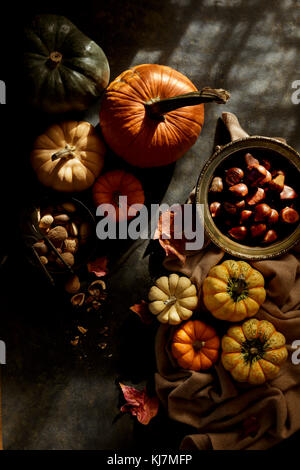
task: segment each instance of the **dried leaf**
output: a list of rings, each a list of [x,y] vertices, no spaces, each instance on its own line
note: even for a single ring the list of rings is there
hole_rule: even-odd
[[[173,255],[178,258],[180,262],[184,265],[186,260],[185,249],[186,241],[187,241],[182,230],[182,212],[181,207],[183,206],[178,205],[178,209],[173,211],[167,211],[161,214],[159,218],[158,225],[154,235],[154,239],[158,239],[160,244],[164,250],[167,256]]]
[[[153,417],[157,415],[159,405],[159,401],[157,397],[151,397],[151,398],[147,395],[146,388],[141,391],[129,386],[119,383],[123,393],[125,399],[127,403],[121,407],[121,412],[128,412],[137,417],[138,421],[142,424],[147,425]]]
[[[154,317],[149,311],[148,304],[146,301],[142,300],[140,304],[134,304],[134,305],[130,307],[130,310],[137,314],[143,323],[147,324],[151,324],[153,321]]]
[[[257,418],[254,416],[250,416],[244,420],[242,424],[243,426],[242,437],[244,438],[248,436],[254,437],[257,433],[259,429],[259,424]]]
[[[97,277],[102,277],[106,275],[107,273],[107,263],[108,261],[106,256],[98,258],[96,260],[87,263],[88,270],[89,272],[93,272]]]

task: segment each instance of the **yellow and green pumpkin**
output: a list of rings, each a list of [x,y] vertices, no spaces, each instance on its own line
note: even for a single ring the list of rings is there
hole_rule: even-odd
[[[285,339],[284,335],[277,331],[272,323],[268,321],[253,318],[246,321],[241,325],[234,325],[230,327],[221,342],[222,350],[221,360],[225,369],[229,371],[234,379],[239,382],[247,382],[251,384],[258,385],[272,379],[278,374],[280,367],[287,358],[288,354],[285,344]]]
[[[211,268],[203,284],[203,300],[206,307],[212,314],[216,318],[233,322],[240,321],[255,315],[265,300],[266,296],[266,292],[264,286],[264,279],[261,273],[243,261],[228,260]]]

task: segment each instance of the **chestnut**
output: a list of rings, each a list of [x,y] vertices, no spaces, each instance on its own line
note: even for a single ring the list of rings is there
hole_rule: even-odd
[[[285,185],[284,185],[283,189],[280,193],[280,199],[283,200],[288,200],[297,198],[297,194],[295,190],[289,186]]]
[[[237,208],[235,203],[227,201],[225,201],[223,205],[224,209],[228,214],[232,215],[236,215],[238,211],[238,208]]]
[[[226,175],[225,180],[228,186],[232,186],[238,184],[243,178],[244,177],[244,173],[242,169],[237,167],[234,167],[227,170],[226,171]]]
[[[266,168],[261,165],[254,165],[249,168],[248,166],[247,173],[247,181],[249,182],[250,186],[256,186],[263,182],[267,177],[267,172]]]
[[[244,226],[237,226],[239,227],[234,227],[229,230],[228,232],[232,238],[239,240],[243,240],[247,235],[248,231],[246,227]]]
[[[240,200],[236,201],[225,201],[223,205],[225,211],[231,215],[235,215],[240,211],[244,209],[246,204],[244,200]]]
[[[209,191],[210,192],[219,193],[223,191],[223,182],[221,177],[216,176],[216,177],[213,178]]]
[[[235,205],[238,210],[242,210],[244,209],[246,204],[244,199],[240,199],[242,200],[238,200],[236,203],[235,201]]]
[[[258,188],[251,192],[252,193],[248,196],[247,201],[248,205],[253,205],[257,204],[263,200],[264,198],[265,200],[265,190],[262,188]]]
[[[272,176],[270,172],[271,171],[266,170],[267,172],[266,176],[261,182],[261,184],[266,185],[264,184],[268,184],[272,179]]]
[[[264,157],[261,161],[261,164],[265,167],[267,171],[270,171],[271,167],[271,164],[269,159],[265,158]]]
[[[259,161],[254,157],[253,156],[252,154],[248,153],[245,156],[245,161],[248,168],[249,166],[249,168],[253,166],[259,165]]]
[[[290,207],[285,207],[285,208],[281,210],[280,215],[282,221],[286,223],[293,224],[299,221],[299,213],[294,209]]]
[[[271,209],[271,211],[270,215],[269,215],[267,220],[268,224],[272,225],[273,224],[277,223],[279,218],[279,215],[276,209]]]
[[[211,215],[213,218],[219,216],[221,211],[221,203],[217,201],[210,203],[210,207],[209,205]]]
[[[276,231],[272,229],[269,229],[264,236],[263,241],[263,243],[271,243],[275,241],[278,237]]]
[[[240,215],[240,222],[241,224],[248,220],[252,215],[254,213],[250,210],[243,210]]]
[[[270,189],[279,193],[283,191],[285,179],[285,175],[282,171],[278,171],[276,177],[272,179],[269,184]]]
[[[229,189],[235,196],[242,197],[246,196],[248,193],[248,189],[247,185],[243,183],[240,183],[229,187]]]
[[[251,225],[250,229],[252,237],[261,237],[265,233],[267,228],[266,225],[267,224],[261,223],[257,223],[259,224],[255,224]]]
[[[257,222],[265,220],[268,216],[269,217],[272,211],[271,207],[265,203],[260,203],[255,207],[254,214],[254,221]]]

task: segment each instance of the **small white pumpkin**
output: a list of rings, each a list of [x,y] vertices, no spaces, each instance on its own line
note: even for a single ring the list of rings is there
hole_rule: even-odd
[[[195,285],[187,277],[178,275],[174,273],[168,276],[163,276],[157,279],[154,286],[152,286],[148,294],[149,304],[149,309],[152,314],[156,315],[158,320],[162,323],[168,323],[172,325],[176,325],[191,317],[198,304],[197,290]]]

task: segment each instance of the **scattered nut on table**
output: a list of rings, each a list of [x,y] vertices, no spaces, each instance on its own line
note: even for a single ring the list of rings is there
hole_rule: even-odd
[[[83,293],[76,293],[71,299],[71,303],[75,306],[79,307],[83,305],[85,298],[85,294]]]
[[[67,293],[73,294],[77,293],[80,289],[81,286],[79,278],[77,275],[72,275],[65,284],[65,289]]]

